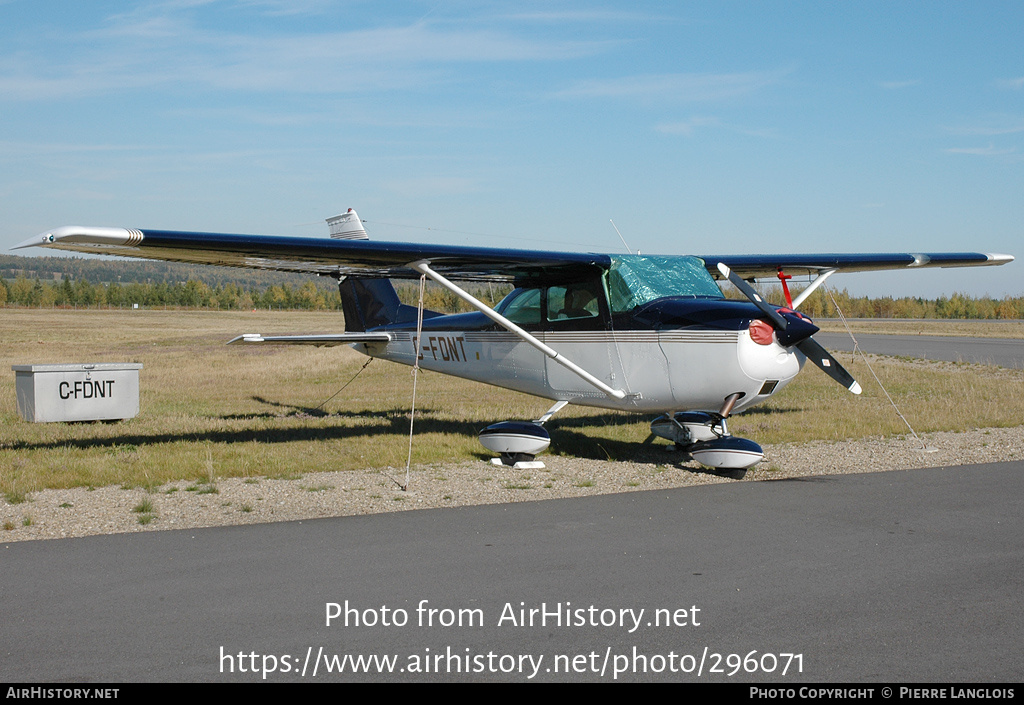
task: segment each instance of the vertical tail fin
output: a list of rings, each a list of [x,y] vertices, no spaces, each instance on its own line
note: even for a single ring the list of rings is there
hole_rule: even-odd
[[[350,278],[339,280],[339,289],[347,332],[363,332],[373,328],[393,323],[408,323],[416,320],[417,308],[401,303],[394,287],[389,279],[375,278]],[[356,212],[350,208],[343,214],[327,219],[331,239],[369,240],[368,236]],[[424,312],[427,317],[438,314]]]
[[[360,332],[391,323],[407,322],[408,314],[406,309],[412,309],[412,320],[415,320],[416,309],[401,303],[392,283],[387,279],[347,278],[339,282],[339,291],[346,323],[345,327],[347,332]]]

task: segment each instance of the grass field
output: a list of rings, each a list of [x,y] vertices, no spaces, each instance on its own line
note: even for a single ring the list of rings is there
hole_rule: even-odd
[[[411,369],[377,359],[340,394],[327,402],[368,360],[347,348],[227,347],[224,343],[239,333],[328,332],[341,328],[338,314],[282,312],[151,311],[92,311],[9,309],[0,312],[0,359],[6,371],[0,378],[0,490],[11,502],[39,489],[114,485],[154,487],[179,479],[206,481],[235,476],[295,477],[319,471],[406,466]],[[875,371],[919,432],[1019,425],[1024,417],[1024,373],[977,366],[872,358]],[[855,398],[811,366],[771,401],[730,419],[731,431],[765,444],[900,434],[907,432],[862,362],[840,358],[866,389]],[[119,423],[29,424],[17,414],[12,363],[141,362],[141,415]],[[489,457],[476,440],[478,430],[493,421],[536,418],[550,406],[548,401],[428,372],[421,372],[413,462],[418,465]],[[568,407],[551,422],[552,452],[596,459],[625,459],[648,453],[649,416]]]

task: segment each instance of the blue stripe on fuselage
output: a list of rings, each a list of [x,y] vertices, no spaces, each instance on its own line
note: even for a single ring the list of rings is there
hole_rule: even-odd
[[[646,304],[629,313],[615,316],[610,329],[619,331],[636,330],[671,330],[692,328],[722,330],[745,330],[752,320],[764,317],[758,308],[749,302],[723,299],[703,299],[666,297]],[[423,321],[422,326],[423,331],[474,331],[501,330],[500,326],[480,312],[439,315]],[[372,329],[376,331],[416,331],[416,325],[414,321],[387,325]],[[556,321],[543,326],[523,326],[530,330],[558,331],[565,329]],[[598,320],[593,318],[593,330],[609,330]]]

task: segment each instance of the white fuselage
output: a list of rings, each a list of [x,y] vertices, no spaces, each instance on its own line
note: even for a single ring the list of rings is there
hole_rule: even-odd
[[[524,392],[544,398],[595,407],[660,413],[684,410],[718,410],[727,396],[740,391],[744,394],[733,409],[737,411],[767,399],[795,377],[805,360],[804,355],[774,343],[765,346],[753,342],[748,331],[677,330],[537,332],[536,337],[610,386],[628,393],[622,401],[611,397],[511,333],[500,331],[423,331],[420,342],[414,346],[415,331],[391,331],[392,339],[389,343],[361,343],[354,347],[362,353],[412,366],[418,357],[422,368]]]

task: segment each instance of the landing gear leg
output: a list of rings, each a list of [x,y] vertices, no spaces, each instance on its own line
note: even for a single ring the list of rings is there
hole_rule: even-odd
[[[546,423],[552,416],[570,403],[569,401],[558,401],[544,414],[539,418],[533,421],[535,424],[542,425]]]
[[[679,412],[654,419],[651,425],[652,433],[667,440],[705,466],[721,470],[745,470],[763,459],[763,452],[759,445],[750,440],[730,435],[723,414],[712,412]]]

